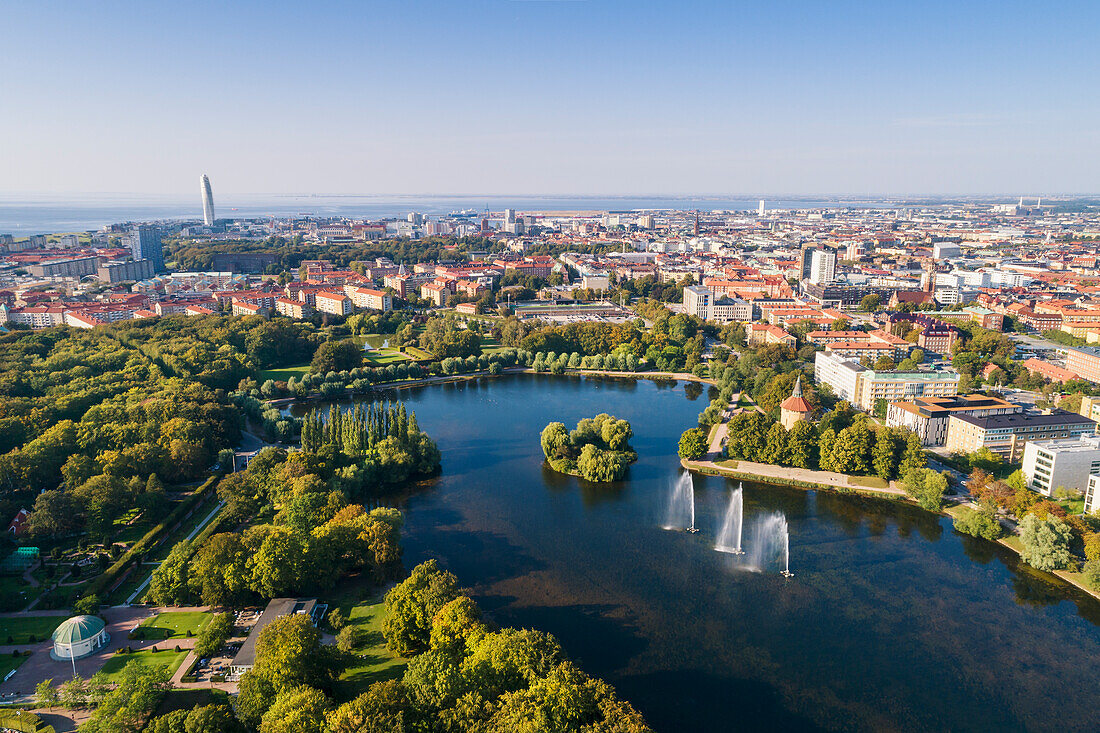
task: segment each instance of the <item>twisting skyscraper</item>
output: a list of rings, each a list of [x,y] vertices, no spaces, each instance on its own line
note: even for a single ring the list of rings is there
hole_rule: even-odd
[[[203,174],[200,181],[201,185],[204,224],[207,226],[213,226],[215,222],[215,218],[214,207],[211,184],[207,175]]]

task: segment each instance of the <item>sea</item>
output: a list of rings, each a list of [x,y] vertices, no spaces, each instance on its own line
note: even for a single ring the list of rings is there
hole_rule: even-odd
[[[521,213],[539,211],[589,211],[638,212],[648,210],[755,211],[762,197],[688,196],[541,196],[318,195],[249,194],[214,198],[218,218],[283,217],[301,215],[379,219],[390,217],[403,217],[412,211],[435,217],[465,211],[476,215],[488,210],[497,212],[510,207]],[[180,221],[201,221],[202,211],[199,196],[189,197],[139,194],[23,195],[0,194],[0,234],[29,235],[97,230],[106,225],[129,222]],[[901,201],[867,198],[783,197],[772,200],[765,196],[766,207],[771,209],[848,208],[877,208],[904,205]]]

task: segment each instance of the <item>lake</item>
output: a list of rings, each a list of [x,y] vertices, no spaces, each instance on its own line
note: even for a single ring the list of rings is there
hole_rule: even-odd
[[[952,532],[950,521],[899,502],[749,484],[743,486],[747,543],[752,522],[771,513],[783,513],[789,525],[791,578],[737,568],[736,558],[712,549],[735,482],[715,477],[694,477],[698,534],[661,530],[670,491],[681,473],[676,453],[678,437],[708,404],[708,394],[697,385],[544,376],[512,377],[422,388],[401,394],[444,455],[442,475],[417,487],[397,502],[406,513],[405,561],[410,566],[433,556],[458,576],[494,623],[551,631],[586,672],[607,679],[644,714],[657,731],[804,730],[1094,730],[1100,717],[1100,688],[1093,679],[1100,653],[1100,603],[1075,589],[1020,565],[1007,549]],[[632,422],[639,459],[621,483],[596,486],[547,470],[542,459],[538,433],[551,420],[573,426],[580,418],[606,411]]]

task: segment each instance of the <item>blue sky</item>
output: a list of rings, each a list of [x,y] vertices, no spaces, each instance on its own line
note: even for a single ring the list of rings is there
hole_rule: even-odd
[[[1100,3],[1034,2],[643,2],[527,0],[430,2],[20,2],[0,2],[0,191],[193,193],[199,173],[208,172],[219,192],[570,194],[957,193],[1046,194],[1100,191],[1100,46]]]

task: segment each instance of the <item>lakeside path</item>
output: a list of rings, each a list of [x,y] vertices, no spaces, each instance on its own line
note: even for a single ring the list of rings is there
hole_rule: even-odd
[[[740,479],[780,485],[803,486],[811,488],[819,487],[833,489],[839,488],[862,493],[880,494],[896,498],[907,498],[905,493],[894,481],[884,488],[868,486],[858,483],[861,477],[852,477],[845,474],[757,463],[743,460],[729,461],[736,464],[736,468],[723,466],[709,459],[693,461],[685,459],[681,461],[683,467],[689,470],[726,476]],[[718,439],[723,433],[724,422],[719,428],[711,445],[712,451],[717,443],[720,451],[720,443]]]

